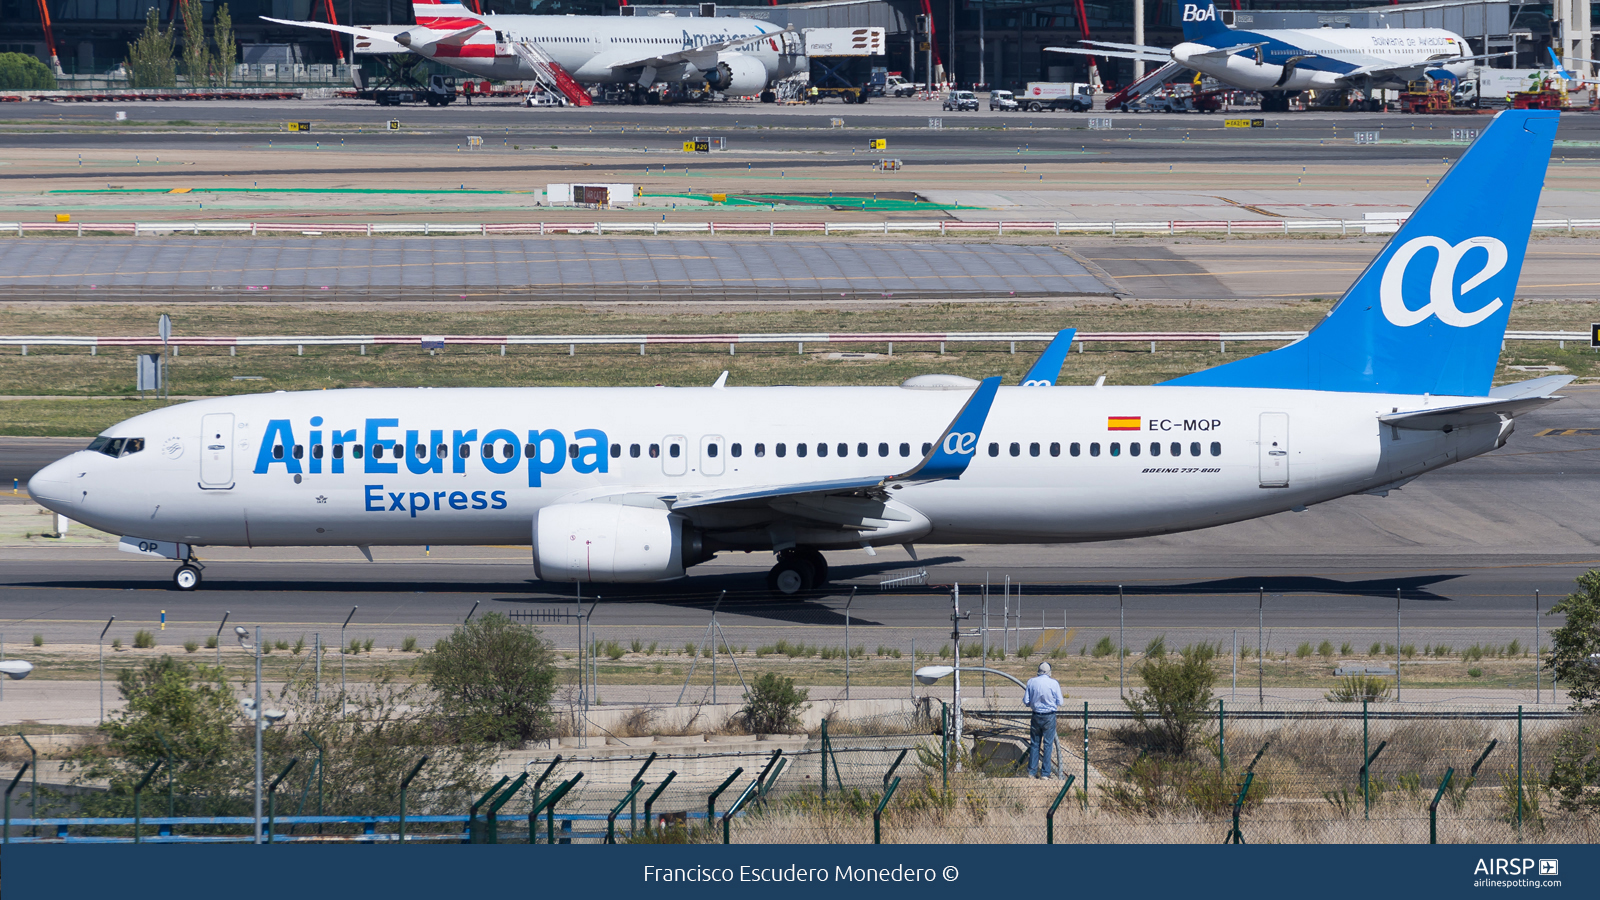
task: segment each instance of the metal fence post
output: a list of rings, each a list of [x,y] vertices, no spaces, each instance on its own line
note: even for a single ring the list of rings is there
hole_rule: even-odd
[[[1067,775],[1064,784],[1046,813],[1047,829],[1047,844],[1054,845],[1054,826],[1053,819],[1059,807],[1075,779],[1075,775]]]
[[[900,784],[900,778],[896,777],[886,790],[883,798],[874,811],[873,817],[874,829],[874,845],[881,844],[881,815]]]
[[[547,766],[543,773],[535,780],[531,792],[531,799],[532,809],[537,810],[540,806],[540,793],[543,785],[554,769],[562,760],[562,755],[558,754]],[[537,830],[537,817],[536,812],[530,812],[529,821],[529,842],[532,843]]]
[[[580,771],[572,778],[558,787],[545,802],[547,840],[549,845],[553,845],[557,843],[555,827],[555,807],[585,775]]]
[[[30,761],[29,766],[32,771],[30,793],[30,803],[31,817],[36,819],[39,817],[37,801],[38,794],[37,769],[37,751],[20,730],[18,735],[30,752]],[[37,825],[30,827],[30,836],[37,837]]]
[[[821,763],[821,800],[826,803],[828,788],[827,761],[828,738],[827,733],[828,722],[825,717],[821,722],[821,738],[819,756]]]
[[[899,755],[883,777],[883,784],[887,790],[890,781],[898,767],[908,754],[909,748],[902,750]]]
[[[406,840],[407,793],[409,784],[417,775],[430,757],[425,753],[419,760],[410,773],[403,778],[400,787],[400,804],[398,828],[398,839],[401,844]]]
[[[1430,844],[1437,844],[1437,807],[1451,780],[1454,771],[1453,767],[1449,767],[1429,807],[1430,821]]]
[[[504,792],[490,803],[486,811],[487,833],[488,838],[487,843],[498,844],[498,810],[519,791],[528,778],[528,773],[525,771],[518,776]]]
[[[644,782],[636,779],[628,792],[611,811],[607,818],[607,830],[604,842],[608,844],[616,844],[615,829],[615,822],[622,809],[634,801],[639,791],[643,786]]]
[[[722,843],[726,845],[731,843],[730,823],[733,816],[742,809],[757,791],[760,785],[759,777],[749,785],[741,794],[722,817],[722,824],[723,836]]]
[[[266,844],[273,844],[275,812],[275,793],[276,789],[298,762],[298,758],[292,758],[287,765],[271,783],[267,789],[268,803],[268,812],[266,838]]]
[[[478,809],[497,793],[510,780],[509,776],[503,776],[499,781],[469,807],[468,834],[468,843],[478,843],[477,824],[476,814]]]
[[[1253,771],[1246,773],[1245,779],[1233,805],[1231,829],[1223,843],[1243,844],[1244,842],[1239,824],[1241,808],[1253,780],[1254,775]]]
[[[657,757],[658,753],[653,751],[638,771],[630,783],[637,788],[644,784],[643,775]],[[629,831],[630,837],[636,833],[637,827],[637,804],[636,799],[630,808],[630,822]],[[637,789],[632,794],[637,795]]]
[[[1365,763],[1361,769],[1360,780],[1364,804],[1364,820],[1370,820],[1370,798],[1368,770],[1370,763]],[[1369,701],[1364,699],[1363,704],[1363,759],[1369,759]]]
[[[4,800],[4,836],[0,839],[0,843],[9,844],[11,815],[10,811],[11,805],[11,794],[23,776],[32,765],[25,762],[5,791]],[[37,819],[37,810],[34,808],[32,817]]]
[[[948,791],[948,756],[949,740],[948,717],[948,705],[941,700],[941,774],[943,790]]]
[[[1463,798],[1465,794],[1475,782],[1477,772],[1482,765],[1498,744],[1498,739],[1492,739],[1483,752],[1470,769],[1469,772],[1468,781],[1463,789]]]
[[[1524,748],[1523,733],[1523,706],[1519,705],[1517,711],[1517,781],[1516,826],[1519,838],[1521,839],[1523,815],[1523,752]]]
[[[726,789],[737,778],[744,772],[743,767],[739,767],[707,797],[707,819],[708,827],[714,827],[715,815],[715,801]]]
[[[1082,789],[1084,796],[1084,808],[1087,809],[1088,804],[1089,768],[1089,703],[1085,700],[1084,705],[1083,730],[1083,772]]]
[[[1219,735],[1219,753],[1220,771],[1223,776],[1226,776],[1227,766],[1225,731],[1225,716],[1224,701],[1218,699],[1219,708],[1218,713]]]
[[[134,788],[135,823],[134,828],[134,843],[142,842],[141,830],[142,814],[141,800],[142,792],[157,770],[164,764],[165,759],[156,762],[145,774]]]
[[[324,813],[324,748],[308,730],[302,732],[318,751],[317,759],[315,763],[318,793],[317,814],[320,818]],[[318,834],[322,833],[323,825],[318,823]]]
[[[675,770],[671,770],[663,781],[647,799],[644,804],[645,820],[645,830],[648,835],[651,831],[652,825],[652,808],[654,803],[669,784],[673,781],[677,774]]]

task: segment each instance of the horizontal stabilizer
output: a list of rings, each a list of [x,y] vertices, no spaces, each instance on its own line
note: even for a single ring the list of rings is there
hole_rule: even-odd
[[[1077,55],[1138,60],[1153,62],[1170,62],[1170,55],[1165,53],[1159,54],[1134,51],[1084,49],[1083,48],[1046,47],[1045,51]]]
[[[1577,376],[1567,375],[1551,375],[1525,381],[1512,383],[1492,388],[1487,395],[1500,399],[1519,399],[1529,397],[1545,397],[1573,382]]]
[[[1557,396],[1531,396],[1514,399],[1491,398],[1485,401],[1452,406],[1405,411],[1378,416],[1381,423],[1395,427],[1414,430],[1448,431],[1467,426],[1497,423],[1503,418],[1510,418],[1556,402],[1564,398]]]

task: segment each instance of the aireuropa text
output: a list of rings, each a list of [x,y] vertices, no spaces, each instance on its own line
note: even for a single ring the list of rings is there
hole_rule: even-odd
[[[758,883],[839,881],[844,882],[934,882],[940,879],[935,869],[908,867],[901,865],[891,868],[871,868],[836,866],[831,873],[826,867],[802,867],[795,865],[784,867],[739,866],[737,870],[731,868],[691,867],[679,868],[645,865],[644,880],[649,883],[662,882],[733,882]]]

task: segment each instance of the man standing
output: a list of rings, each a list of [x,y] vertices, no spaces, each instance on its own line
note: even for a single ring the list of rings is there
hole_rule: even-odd
[[[1059,683],[1051,677],[1051,666],[1046,662],[1041,662],[1036,676],[1028,681],[1025,689],[1024,704],[1032,710],[1028,759],[1029,778],[1050,778],[1052,774],[1052,761],[1056,740],[1056,716],[1063,699]],[[1042,760],[1042,777],[1039,772]]]

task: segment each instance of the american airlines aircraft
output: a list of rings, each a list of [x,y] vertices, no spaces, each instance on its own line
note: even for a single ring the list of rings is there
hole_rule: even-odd
[[[1490,388],[1559,116],[1554,111],[1503,111],[1456,163],[1318,326],[1294,344],[1152,386],[1053,386],[1071,333],[1063,332],[1021,386],[927,374],[895,387],[737,387],[722,378],[709,387],[366,389],[247,395],[190,402],[130,418],[32,477],[28,491],[45,508],[118,535],[126,551],[176,561],[175,586],[193,590],[202,580],[197,550],[207,546],[355,546],[473,544],[530,544],[534,574],[549,582],[648,582],[670,580],[723,551],[774,552],[769,586],[785,595],[810,590],[829,578],[825,551],[945,543],[1071,543],[1167,534],[1270,515],[1357,493],[1384,494],[1428,472],[1503,446],[1519,413],[1553,402],[1565,375]]]
[[[1487,56],[1474,56],[1466,40],[1449,30],[1426,28],[1382,29],[1333,28],[1244,31],[1226,27],[1212,0],[1184,3],[1182,19],[1185,40],[1171,49],[1093,41],[1082,42],[1101,49],[1049,47],[1046,51],[1091,56],[1105,56],[1177,64],[1236,88],[1264,92],[1263,111],[1287,111],[1288,96],[1303,90],[1353,90],[1402,89],[1424,77],[1454,81]]]
[[[803,43],[795,31],[759,21],[733,17],[496,15],[475,13],[459,3],[414,0],[415,27],[399,31],[262,17],[265,21],[354,35],[361,52],[409,51],[479,77],[509,80],[533,79],[545,74],[538,70],[551,61],[579,84],[632,83],[643,89],[660,82],[709,87],[738,97],[767,93],[775,82],[808,68]]]

